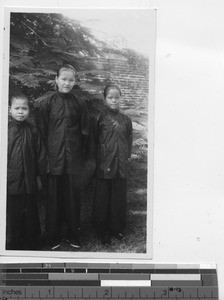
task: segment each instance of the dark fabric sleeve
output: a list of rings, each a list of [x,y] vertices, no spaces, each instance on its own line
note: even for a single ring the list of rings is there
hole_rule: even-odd
[[[131,157],[132,149],[133,136],[132,131],[133,133],[132,126],[132,122],[130,118],[128,116],[127,123],[127,136],[128,150],[129,153],[128,154],[129,159]]]
[[[86,136],[85,143],[85,158],[88,160],[94,160],[96,159],[97,141],[97,118],[92,116],[90,117],[89,118],[88,124],[89,126],[88,131],[88,135]]]
[[[49,118],[49,99],[45,99],[35,104],[35,109],[36,123],[39,130],[42,136],[44,143],[46,144],[47,137],[47,133]]]
[[[85,160],[95,160],[96,158],[96,145],[97,117],[90,113],[88,109],[88,102],[86,105],[87,100],[82,102],[81,107],[81,113],[80,124],[81,130],[83,137],[83,144]]]
[[[45,145],[43,141],[43,139],[38,129],[39,128],[35,128],[34,137],[35,135],[35,152],[36,170],[36,175],[42,175],[46,173],[47,173],[47,153]]]
[[[80,103],[80,126],[82,135],[88,135],[89,133],[89,119],[86,103],[87,102],[83,101],[81,102]]]

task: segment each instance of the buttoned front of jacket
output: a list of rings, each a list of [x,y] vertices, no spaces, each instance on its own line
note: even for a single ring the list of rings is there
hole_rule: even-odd
[[[132,141],[132,123],[130,118],[126,115],[122,113],[108,109],[104,109],[98,119],[97,132],[98,139],[97,144],[97,178],[111,179],[116,178],[127,178],[128,174],[128,159],[131,155]]]
[[[78,174],[82,171],[84,160],[83,138],[87,133],[88,128],[87,123],[87,118],[84,104],[78,101],[73,94],[63,94],[59,92],[56,92],[44,100],[39,104],[38,113],[38,124],[41,129],[47,147],[49,162],[49,171],[52,175],[71,174]]]
[[[8,153],[7,176],[7,190],[8,194],[14,195],[25,194],[23,193],[30,194],[35,192],[37,188],[36,181],[36,176],[43,174],[46,172],[47,163],[46,150],[40,135],[35,127],[27,122],[18,122],[14,120],[10,120],[8,126]]]

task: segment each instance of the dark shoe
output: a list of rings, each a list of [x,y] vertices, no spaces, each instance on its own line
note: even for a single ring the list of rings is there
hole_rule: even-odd
[[[62,242],[62,241],[60,237],[56,237],[52,239],[53,238],[49,238],[49,236],[46,232],[42,234],[39,239],[39,245],[42,250],[47,250],[49,249],[54,250],[60,247],[60,246]]]
[[[62,243],[62,239],[61,235],[57,235],[52,238],[47,232],[45,232],[39,236],[38,242],[40,250],[54,250],[60,247],[61,243]]]
[[[56,241],[51,241],[49,244],[49,245],[51,249],[51,250],[55,250],[60,247],[61,243],[61,240],[54,240]]]
[[[74,248],[80,248],[81,246],[81,244],[79,240],[76,236],[71,236],[73,237],[66,238],[66,241]]]
[[[46,250],[50,249],[51,250],[55,250],[60,247],[62,241],[60,240],[62,239],[56,239],[52,240],[48,240],[44,241],[44,244],[43,242],[42,247]]]
[[[106,233],[102,235],[101,240],[102,244],[105,245],[111,245],[111,236],[109,232],[106,232]]]

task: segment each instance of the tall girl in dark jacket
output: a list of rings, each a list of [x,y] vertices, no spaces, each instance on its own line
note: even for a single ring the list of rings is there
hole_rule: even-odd
[[[29,115],[29,108],[28,99],[23,95],[18,95],[11,98],[10,115],[11,115],[8,126],[8,153],[7,176],[7,215],[6,238],[6,250],[37,250],[38,244],[37,238],[40,233],[40,228],[37,203],[36,195],[38,182],[40,187],[40,175],[46,172],[46,151],[40,135],[35,127],[26,121]]]
[[[93,209],[93,223],[100,233],[103,244],[111,244],[111,235],[122,240],[126,222],[126,210],[128,162],[131,156],[132,140],[132,123],[129,117],[119,111],[121,92],[120,88],[115,85],[108,85],[104,90],[105,107],[99,116],[97,122],[97,150],[96,173],[97,179]]]
[[[53,250],[59,247],[63,239],[62,230],[62,226],[65,221],[68,231],[65,238],[73,247],[78,248],[81,246],[78,236],[78,230],[80,223],[80,182],[84,164],[84,141],[87,134],[87,117],[84,103],[80,102],[71,92],[76,82],[76,70],[70,65],[63,65],[58,71],[56,79],[58,90],[50,93],[45,96],[43,100],[38,103],[38,124],[42,132],[45,141],[48,154],[49,166],[48,172],[47,195],[46,228],[46,234],[48,242],[48,246]]]

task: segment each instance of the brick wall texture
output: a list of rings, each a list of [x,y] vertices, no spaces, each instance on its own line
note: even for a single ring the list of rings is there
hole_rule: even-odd
[[[148,104],[149,82],[149,65],[147,60],[141,61],[131,61],[126,58],[122,56],[119,56],[115,58],[91,58],[91,62],[96,70],[95,78],[100,81],[105,82],[105,76],[112,82],[116,84],[120,87],[122,92],[121,103],[121,109],[132,118],[133,124],[133,128],[137,135],[147,139]],[[86,82],[86,77],[82,79]],[[98,69],[100,72],[96,73]]]
[[[110,59],[112,58],[107,59],[103,58],[91,59],[97,69],[105,71],[109,73],[113,82],[119,85],[122,91],[122,99],[121,108],[125,110],[126,109],[147,109],[149,87],[148,84],[148,75],[149,71],[148,64],[131,63],[127,59],[123,58]]]

